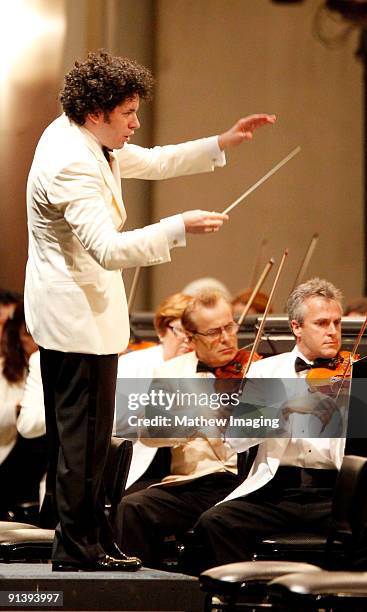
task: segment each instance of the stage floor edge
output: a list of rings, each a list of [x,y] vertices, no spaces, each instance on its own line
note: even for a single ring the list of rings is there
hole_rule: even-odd
[[[77,611],[90,612],[99,610],[113,612],[139,611],[200,612],[204,607],[204,594],[200,591],[198,579],[184,574],[159,571],[143,568],[136,572],[53,572],[49,564],[0,563],[0,610],[19,610],[75,612]],[[53,597],[51,603],[46,603],[53,593],[63,594]],[[42,598],[45,602],[39,603],[42,593],[46,593]]]

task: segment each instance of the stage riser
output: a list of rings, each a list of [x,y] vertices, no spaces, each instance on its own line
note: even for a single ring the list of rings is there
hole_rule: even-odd
[[[24,610],[74,612],[78,611],[89,612],[99,611],[120,612],[137,611],[198,612],[204,609],[204,594],[200,591],[198,580],[190,576],[144,569],[134,573],[106,572],[52,573],[50,565],[40,564],[0,564],[0,591],[23,592],[32,591],[63,592],[63,606],[8,606],[0,605],[0,610]]]

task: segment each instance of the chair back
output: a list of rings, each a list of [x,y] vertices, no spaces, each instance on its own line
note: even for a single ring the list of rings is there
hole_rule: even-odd
[[[132,442],[121,438],[112,437],[110,447],[104,472],[104,483],[105,493],[110,505],[109,516],[112,523],[114,519],[117,507],[122,498],[125,488],[132,457]]]
[[[337,479],[333,499],[333,508],[332,512],[333,522],[332,529],[334,533],[335,537],[343,535],[357,537],[365,526],[367,521],[367,458],[358,456],[349,455],[344,457]]]

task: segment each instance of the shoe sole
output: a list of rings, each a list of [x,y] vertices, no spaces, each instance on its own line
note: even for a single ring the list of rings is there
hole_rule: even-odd
[[[56,566],[52,565],[52,571],[59,572],[87,572],[92,571],[94,572],[99,571],[103,572],[116,571],[124,572],[129,571],[138,571],[142,566],[133,566],[122,568],[112,568],[114,567],[98,568],[93,566],[87,567],[89,566],[81,566],[83,567],[67,565]]]

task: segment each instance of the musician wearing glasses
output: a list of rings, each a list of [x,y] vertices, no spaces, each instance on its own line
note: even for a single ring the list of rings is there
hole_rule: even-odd
[[[172,358],[185,353],[191,350],[188,337],[181,323],[181,315],[192,299],[191,297],[182,293],[176,293],[164,299],[159,305],[154,314],[154,327],[159,340],[158,344],[145,349],[138,350],[123,354],[119,357],[118,366],[118,377],[125,378],[132,378],[139,377],[150,378],[155,368]]]
[[[179,537],[194,525],[200,514],[228,495],[237,485],[237,454],[222,437],[207,438],[202,432],[187,439],[153,438],[139,441],[146,444],[171,447],[171,473],[158,483],[144,490],[125,496],[119,507],[116,524],[117,538],[130,553],[138,554],[145,566],[158,568],[160,545],[165,536],[174,534]],[[181,317],[181,323],[187,334],[193,350],[166,362],[154,371],[155,377],[161,379],[201,378],[216,377],[216,369],[229,365],[238,353],[237,334],[238,326],[233,319],[231,305],[220,292],[210,291],[198,295],[188,304]]]

